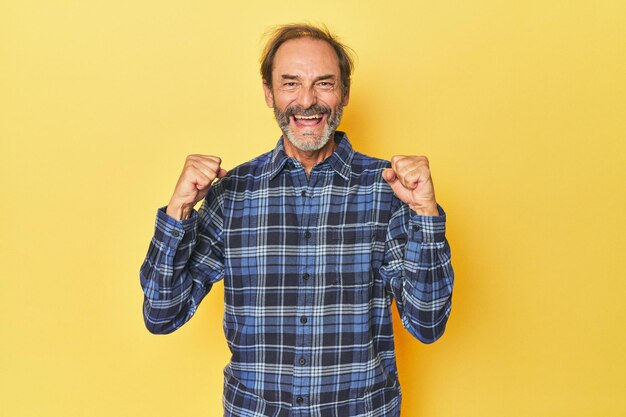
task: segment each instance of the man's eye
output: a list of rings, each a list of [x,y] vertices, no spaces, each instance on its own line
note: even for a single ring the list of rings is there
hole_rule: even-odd
[[[317,83],[318,87],[322,88],[323,89],[329,89],[333,87],[335,85],[331,82],[322,81]]]
[[[291,88],[296,87],[297,84],[294,82],[287,82],[283,84],[284,87]]]

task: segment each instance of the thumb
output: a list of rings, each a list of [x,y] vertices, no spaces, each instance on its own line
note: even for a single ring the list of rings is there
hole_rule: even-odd
[[[402,184],[397,175],[393,169],[387,169],[383,170],[382,175],[383,179],[388,183],[394,193],[401,201],[406,202],[407,195],[407,190]]]
[[[393,187],[393,184],[397,181],[397,177],[393,169],[387,168],[382,171],[382,176],[385,181],[391,186]]]

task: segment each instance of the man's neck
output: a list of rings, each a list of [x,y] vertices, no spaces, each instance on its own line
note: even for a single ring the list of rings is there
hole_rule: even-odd
[[[337,145],[334,139],[334,132],[330,139],[321,149],[314,151],[303,151],[297,148],[287,139],[283,135],[283,144],[286,155],[299,161],[303,166],[306,172],[307,176],[309,176],[311,171],[314,166],[331,156],[336,149]]]

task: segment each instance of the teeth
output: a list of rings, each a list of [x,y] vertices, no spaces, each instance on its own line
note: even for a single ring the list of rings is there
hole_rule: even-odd
[[[308,120],[317,119],[322,117],[322,114],[318,114],[310,116],[295,115],[293,116],[297,119],[304,119]]]

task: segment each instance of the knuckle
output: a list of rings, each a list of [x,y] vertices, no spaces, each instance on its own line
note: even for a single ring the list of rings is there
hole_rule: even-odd
[[[212,157],[208,157],[203,161],[205,166],[206,166],[211,169],[216,169],[220,167],[221,161],[219,158],[210,156]]]

